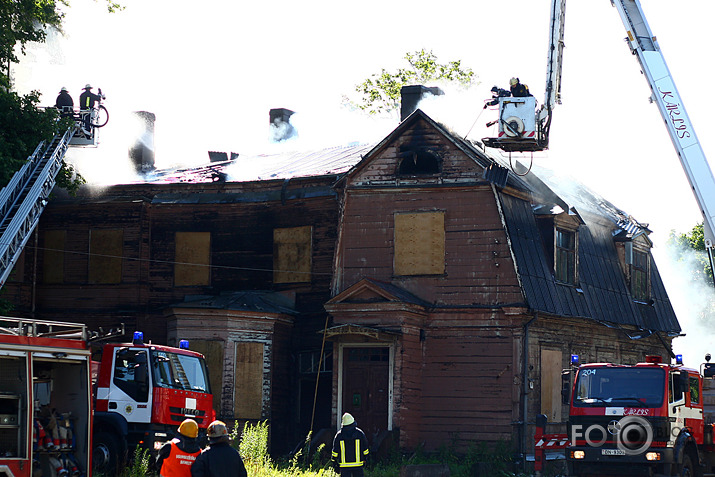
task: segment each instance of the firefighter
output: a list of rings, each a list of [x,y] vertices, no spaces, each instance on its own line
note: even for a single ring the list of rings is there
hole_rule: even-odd
[[[335,436],[333,443],[332,454],[332,458],[334,465],[342,477],[362,477],[364,474],[363,467],[369,452],[369,448],[366,436],[362,430],[358,428],[353,417],[350,413],[345,413],[342,417],[342,427]]]
[[[197,457],[201,453],[201,449],[197,439],[198,435],[198,424],[192,419],[186,419],[180,425],[178,429],[178,437],[164,444],[160,449],[156,459],[156,467],[161,477],[191,477],[191,467]]]
[[[86,135],[90,136],[92,132],[91,123],[91,112],[95,107],[96,103],[105,98],[101,93],[101,88],[100,90],[100,94],[96,94],[91,91],[93,87],[88,83],[85,87],[79,98],[80,111],[83,119],[83,131]]]
[[[63,86],[57,98],[55,107],[61,112],[62,116],[71,116],[73,111],[74,105],[73,99],[69,93],[67,88]]]
[[[528,86],[520,82],[519,78],[513,76],[510,80],[510,85],[511,95],[514,97],[523,97],[532,96],[529,91]]]
[[[238,451],[231,446],[226,425],[221,421],[214,421],[208,426],[207,435],[209,439],[209,446],[200,453],[191,469],[191,477],[247,477],[247,472]]]
[[[499,97],[507,97],[511,96],[511,91],[499,88],[497,86],[493,86],[491,89],[492,98],[485,103],[484,108],[485,110],[489,106],[494,106],[499,104]]]

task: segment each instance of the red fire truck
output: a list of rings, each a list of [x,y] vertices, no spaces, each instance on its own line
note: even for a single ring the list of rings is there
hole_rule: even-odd
[[[0,475],[16,477],[38,475],[48,476],[63,475],[74,477],[90,474],[90,440],[92,425],[90,371],[90,353],[87,346],[87,331],[84,325],[79,324],[0,317]]]
[[[715,472],[715,447],[713,443],[713,431],[710,389],[714,389],[715,363],[704,363],[700,370],[684,367],[679,355],[675,364],[662,363],[660,356],[649,356],[644,363],[633,365],[619,365],[608,363],[585,364],[577,367],[570,399],[568,434],[556,440],[557,435],[536,435],[542,442],[560,440],[565,446],[569,475],[577,476],[600,475],[696,476]],[[543,463],[543,456],[537,452],[537,463]]]
[[[125,457],[137,446],[152,450],[156,449],[174,435],[179,424],[188,417],[194,419],[203,431],[215,417],[206,365],[203,355],[188,349],[188,341],[181,340],[179,348],[145,343],[141,332],[135,332],[133,343],[105,343],[93,351],[93,357],[100,360],[94,363],[95,385],[94,438],[93,456],[94,468],[111,471],[122,465]]]

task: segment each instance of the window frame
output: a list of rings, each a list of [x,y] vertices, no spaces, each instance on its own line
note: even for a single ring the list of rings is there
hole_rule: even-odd
[[[553,267],[554,279],[559,283],[575,286],[579,284],[578,263],[578,230],[563,226],[558,224],[554,224],[553,249]],[[572,238],[572,248],[565,247],[561,244],[559,239],[562,234],[569,234]],[[559,272],[562,268],[563,257],[571,257],[571,261],[566,263],[566,275],[564,278],[563,272]]]
[[[629,290],[634,301],[641,302],[647,302],[651,297],[651,289],[650,276],[651,264],[650,253],[634,247],[632,253],[632,259],[629,265],[630,270]],[[645,257],[645,262],[642,267],[638,262],[637,257]],[[637,279],[642,276],[642,280]],[[643,282],[643,286],[639,285]]]

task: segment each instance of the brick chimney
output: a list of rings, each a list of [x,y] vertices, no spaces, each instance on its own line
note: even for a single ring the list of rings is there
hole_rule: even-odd
[[[271,142],[280,142],[291,138],[297,136],[297,132],[290,122],[290,118],[294,113],[293,111],[283,108],[276,108],[269,111],[269,116],[270,138]]]
[[[155,118],[155,114],[145,111],[135,111],[133,114],[142,126],[142,130],[135,139],[134,144],[129,148],[128,153],[137,173],[144,174],[151,172],[155,169],[154,132]]]
[[[401,98],[400,121],[403,121],[416,110],[419,103],[425,96],[432,95],[436,96],[445,94],[439,87],[426,87],[422,85],[410,85],[401,87]]]

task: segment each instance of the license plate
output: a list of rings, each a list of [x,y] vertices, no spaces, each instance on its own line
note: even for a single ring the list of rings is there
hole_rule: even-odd
[[[625,451],[620,449],[602,449],[601,453],[603,454],[601,455],[625,455]]]

